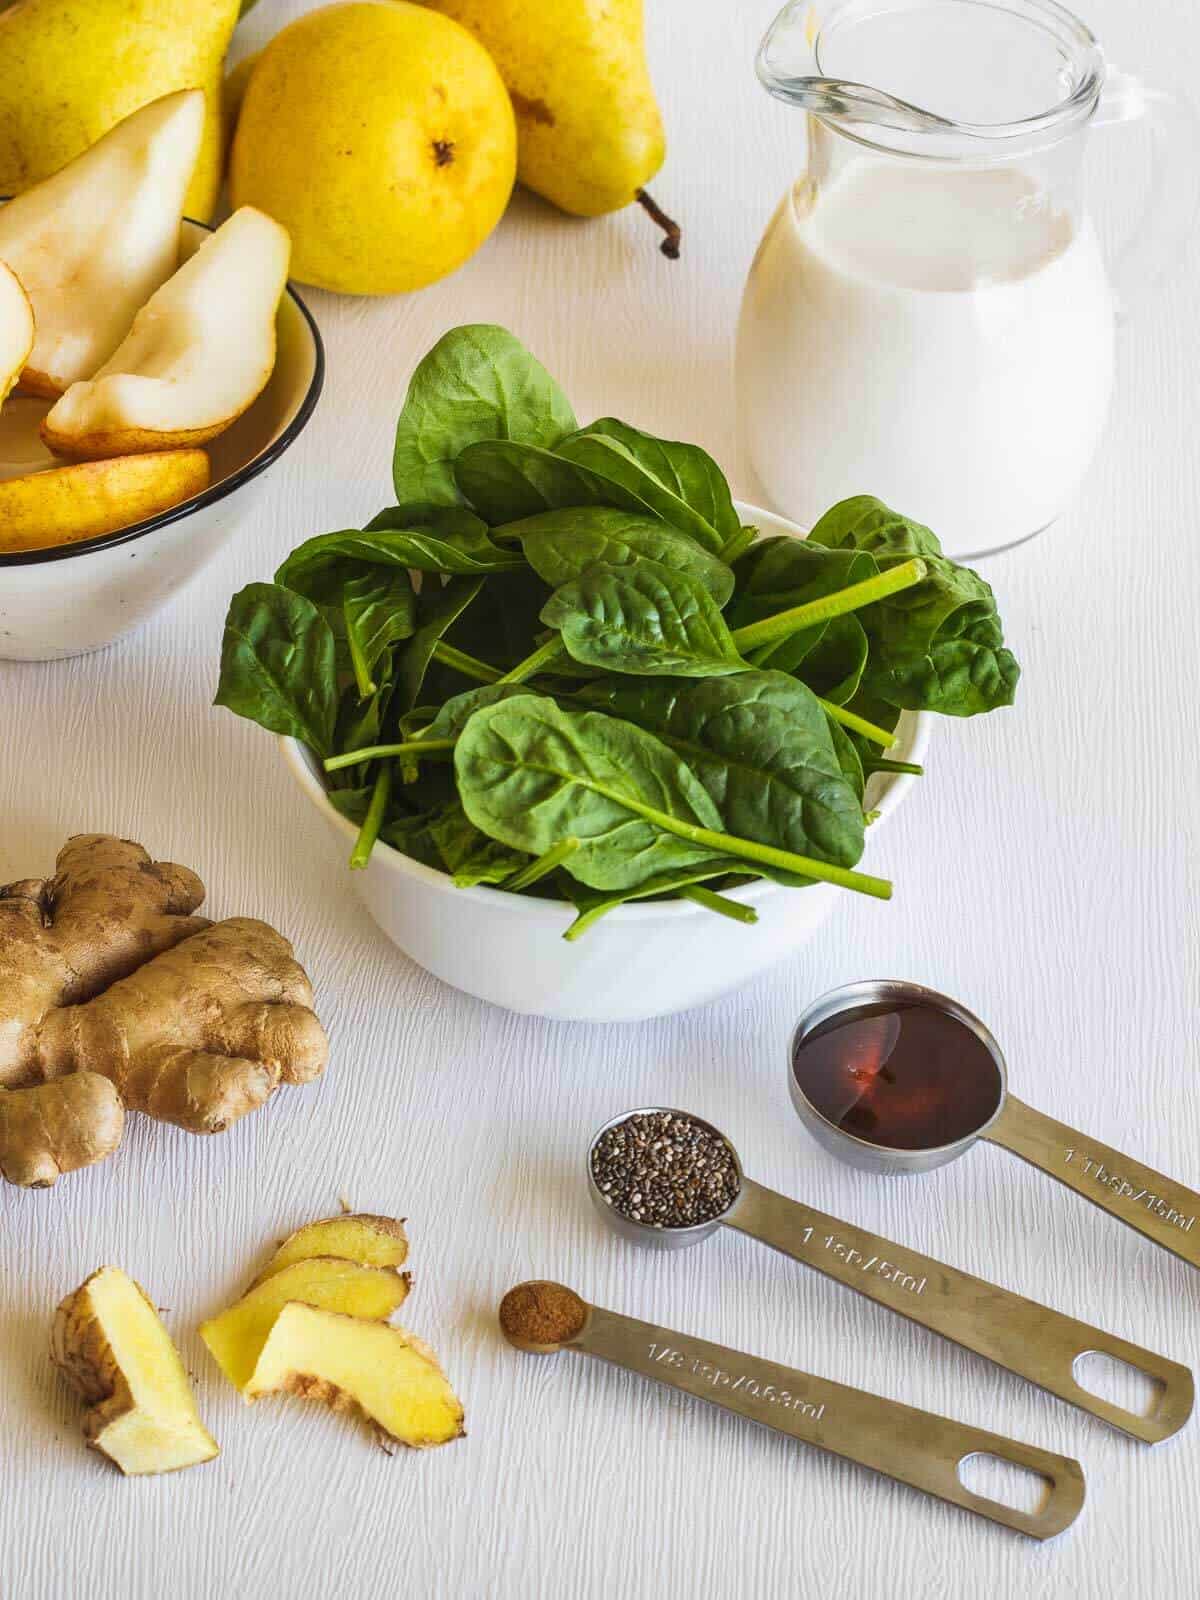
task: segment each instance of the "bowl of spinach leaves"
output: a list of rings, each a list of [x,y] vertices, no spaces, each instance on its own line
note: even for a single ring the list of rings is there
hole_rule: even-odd
[[[989,584],[943,555],[934,533],[866,495],[835,505],[808,534],[734,501],[718,465],[699,447],[656,438],[611,417],[580,427],[563,392],[536,359],[505,329],[479,324],[451,330],[416,367],[397,429],[393,466],[396,503],[362,526],[310,538],[287,557],[271,583],[251,583],[231,600],[216,702],[278,734],[288,767],[346,847],[357,891],[381,926],[413,958],[453,985],[521,1012],[596,1020],[632,1019],[686,1008],[732,988],[804,943],[843,893],[889,899],[891,884],[859,867],[867,841],[917,777],[930,713],[967,717],[1011,704],[1018,676]]]

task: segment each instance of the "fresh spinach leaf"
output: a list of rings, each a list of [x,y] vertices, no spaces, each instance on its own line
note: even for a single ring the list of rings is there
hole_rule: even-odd
[[[482,708],[519,695],[529,696],[528,685],[516,683],[499,683],[492,685],[485,685],[457,694],[444,703],[433,720],[421,732],[421,737],[433,741],[456,740],[474,712]]]
[[[389,817],[381,829],[379,837],[382,841],[423,865],[438,871],[444,870],[443,862],[431,829],[434,819],[433,814],[412,814],[398,813]]]
[[[885,881],[722,830],[719,811],[699,779],[668,745],[634,724],[593,712],[567,712],[546,698],[533,695],[506,700],[473,713],[454,750],[459,796],[470,819],[491,837],[539,858],[568,838],[579,842],[562,867],[573,877],[596,888],[628,889],[659,873],[728,857],[752,863],[750,871],[792,881],[803,875],[830,882],[881,898],[890,898],[891,886]]]
[[[546,511],[581,505],[619,504],[636,511],[650,511],[630,495],[616,501],[609,486],[589,472],[545,448],[508,440],[490,440],[467,446],[455,460],[456,482],[461,493],[490,526],[502,525]]]
[[[446,642],[502,671],[514,666],[529,653],[535,636],[541,631],[540,612],[551,591],[537,574],[525,565],[521,570],[492,576],[486,583],[478,598],[446,632]],[[460,691],[461,681],[446,679],[446,696]]]
[[[879,569],[871,555],[853,550],[835,550],[790,536],[774,536],[757,542],[735,565],[736,595],[730,610],[731,627],[747,626],[786,609],[820,599],[875,576]]]
[[[435,646],[454,622],[478,596],[484,580],[480,578],[456,577],[440,588],[436,582],[423,585],[418,602],[417,625],[411,638],[400,653],[396,668],[398,708],[401,714],[408,712],[418,703]]]
[[[676,836],[639,812],[644,805],[687,824],[720,830],[720,816],[701,783],[666,745],[641,729],[594,712],[567,713],[547,698],[526,694],[480,709],[467,721],[454,754],[460,798],[468,817],[487,835],[514,849],[539,857],[568,835],[581,841],[564,869],[580,881],[605,889],[631,889],[661,872],[713,861],[713,847]]]
[[[707,587],[696,579],[647,559],[627,567],[596,566],[586,569],[579,578],[555,591],[541,613],[543,623],[560,631],[569,656],[586,666],[636,675],[673,675],[699,677],[737,673],[747,668]]]
[[[350,787],[334,788],[328,789],[328,798],[333,808],[348,820],[356,824],[361,824],[366,816],[374,790],[373,785]]]
[[[460,502],[453,465],[466,446],[485,439],[510,439],[551,448],[578,426],[568,401],[546,370],[513,335],[496,325],[476,324],[453,328],[439,340],[415,369],[398,423],[393,454],[393,475],[397,499],[450,506]]]
[[[851,735],[826,711],[826,721],[833,750],[844,778],[861,805],[864,798],[866,780],[863,761],[859,749]]]
[[[429,520],[420,524],[408,508],[400,507],[381,512],[364,530],[344,530],[315,537],[294,551],[276,574],[276,581],[309,594],[316,588],[327,590],[344,568],[338,564],[344,561],[466,576],[518,569],[525,564],[519,552],[501,549],[491,542],[486,524],[465,508],[437,511],[419,508]]]
[[[752,658],[756,667],[793,674],[825,700],[836,705],[843,705],[857,693],[868,661],[869,645],[862,624],[854,614],[832,618],[813,628],[804,630],[758,652]]]
[[[725,477],[710,456],[698,446],[661,439],[612,418],[603,418],[567,438],[557,448],[557,453],[630,490],[667,522],[694,538],[713,553],[719,552],[741,529]]]
[[[256,722],[270,731],[300,739],[321,757],[330,754],[337,708],[336,653],[333,632],[317,607],[306,598],[278,585],[254,583],[240,590],[231,601],[225,622],[219,682],[214,703]]]
[[[810,540],[833,548],[867,550],[883,570],[920,555],[928,569],[923,582],[861,611],[860,618],[872,650],[862,684],[873,696],[898,707],[969,717],[1013,702],[1020,669],[1013,654],[1003,646],[1002,627],[991,587],[973,571],[943,557],[937,538],[929,529],[899,515],[871,496],[860,496],[831,508],[812,531]]]
[[[733,592],[733,571],[695,541],[660,520],[610,507],[586,506],[547,512],[512,523],[499,530],[500,535],[519,539],[529,565],[554,589],[579,577],[587,567],[633,565],[647,559],[697,578],[709,590],[718,606],[724,606]]]
[[[730,833],[796,853],[850,867],[860,859],[864,841],[862,812],[857,793],[847,782],[829,734],[826,714],[809,688],[783,673],[747,670],[734,676],[699,680],[665,679],[625,684],[613,678],[579,691],[583,700],[655,733],[673,748],[705,786]]]
[[[442,814],[431,821],[429,831],[439,851],[443,865],[459,888],[487,884],[498,885],[529,864],[529,857],[515,851],[484,834],[471,822],[460,804],[452,804]]]

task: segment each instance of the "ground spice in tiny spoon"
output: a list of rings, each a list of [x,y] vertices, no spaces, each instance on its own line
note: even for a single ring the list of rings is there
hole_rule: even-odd
[[[504,1296],[499,1309],[499,1321],[505,1337],[516,1347],[538,1351],[553,1349],[576,1338],[586,1324],[589,1308],[581,1298],[563,1285],[547,1281],[529,1281],[516,1286]]]

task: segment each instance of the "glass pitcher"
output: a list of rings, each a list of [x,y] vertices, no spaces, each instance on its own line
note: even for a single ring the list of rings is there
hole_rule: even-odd
[[[1060,514],[1085,474],[1103,429],[1112,387],[1115,306],[1186,236],[1195,208],[1196,162],[1167,162],[1167,133],[1195,130],[1188,108],[1109,69],[1090,30],[1049,0],[826,0],[793,0],[775,21],[761,46],[757,72],[770,93],[807,111],[807,169],[784,197],[758,249],[742,301],[736,360],[739,424],[746,454],[769,502],[804,525],[850,494],[871,493],[933,528],[954,555],[981,555],[1030,538]],[[1110,278],[1084,203],[1081,164],[1089,127],[1142,117],[1152,121],[1156,169],[1149,210]]]

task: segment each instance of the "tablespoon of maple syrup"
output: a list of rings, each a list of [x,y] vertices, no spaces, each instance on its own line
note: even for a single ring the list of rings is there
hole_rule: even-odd
[[[809,1131],[826,1149],[858,1168],[888,1175],[925,1172],[955,1159],[981,1138],[1011,1151],[1167,1250],[1200,1268],[1200,1194],[1130,1157],[1026,1105],[1008,1092],[1005,1063],[998,1044],[982,1022],[953,999],[909,982],[878,980],[851,984],[818,998],[799,1021],[791,1047],[789,1078],[793,1104]]]
[[[981,1039],[949,1012],[924,1004],[900,1001],[870,1004],[843,1011],[819,1024],[794,1047],[793,1070],[806,1097],[828,1122],[861,1140],[894,1149],[924,1150],[950,1144],[976,1133],[995,1113],[1003,1094],[1003,1082],[993,1054]]]

